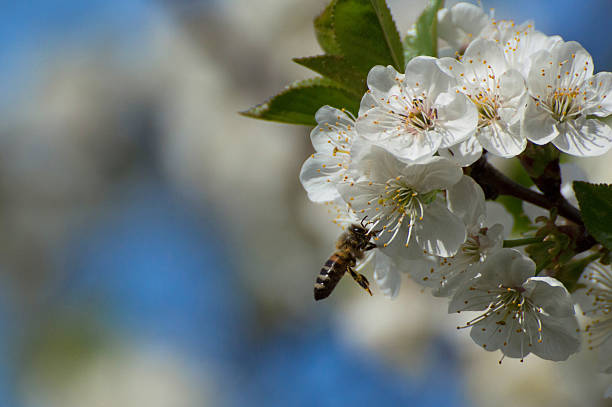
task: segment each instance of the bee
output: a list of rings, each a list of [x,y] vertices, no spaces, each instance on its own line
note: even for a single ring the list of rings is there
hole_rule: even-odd
[[[315,300],[320,300],[329,296],[345,273],[348,272],[359,285],[371,295],[367,278],[354,270],[357,260],[364,258],[364,252],[375,248],[376,244],[369,242],[371,238],[376,236],[380,231],[372,231],[368,232],[362,221],[361,224],[351,224],[349,228],[338,238],[336,245],[336,250],[329,258],[322,267],[314,285],[314,296]]]

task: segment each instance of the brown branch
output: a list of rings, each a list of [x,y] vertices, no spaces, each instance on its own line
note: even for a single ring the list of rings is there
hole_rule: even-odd
[[[483,189],[488,198],[494,198],[498,195],[505,195],[512,196],[546,209],[557,208],[557,213],[567,219],[583,227],[584,225],[579,210],[573,206],[564,198],[560,196],[555,199],[550,199],[546,196],[538,192],[520,185],[502,173],[490,164],[484,156],[470,166],[471,170],[470,175]]]

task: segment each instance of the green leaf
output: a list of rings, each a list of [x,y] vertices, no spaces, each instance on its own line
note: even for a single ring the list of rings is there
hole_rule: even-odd
[[[324,51],[329,54],[340,54],[341,50],[336,40],[333,25],[333,18],[334,8],[336,4],[336,0],[332,0],[328,6],[323,11],[320,15],[315,18],[314,23],[315,34],[319,44]]]
[[[283,91],[266,102],[240,113],[248,117],[279,122],[312,126],[316,125],[315,113],[321,106],[328,105],[338,108],[345,108],[354,114],[358,112],[360,101],[333,81],[325,78],[315,78],[296,82],[286,87]]]
[[[418,55],[425,55],[437,57],[437,12],[443,5],[443,0],[430,0],[429,6],[421,13],[414,26],[414,33],[405,37],[404,42],[406,61]]]
[[[589,233],[600,243],[608,249],[612,249],[612,185],[606,184],[592,184],[584,182],[574,181],[573,186],[578,200],[582,218]]]
[[[348,63],[344,57],[336,55],[321,55],[312,57],[294,58],[293,61],[331,79],[343,85],[360,99],[366,90],[366,77],[362,74],[358,72]]]
[[[405,68],[405,62],[403,56],[403,48],[400,36],[390,11],[385,0],[370,0],[371,4],[375,11],[381,26],[385,39],[397,68],[399,71],[403,72]]]
[[[388,8],[384,0],[336,0],[333,15],[333,24],[336,40],[341,50],[341,54],[361,73],[367,74],[374,65],[392,65],[400,72],[404,72],[405,66],[402,46],[399,34]]]

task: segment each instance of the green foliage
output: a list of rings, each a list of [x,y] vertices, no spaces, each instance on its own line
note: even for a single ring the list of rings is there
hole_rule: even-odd
[[[330,1],[330,3],[319,16],[315,18],[314,23],[315,34],[318,42],[322,49],[328,54],[337,55],[341,53],[340,48],[337,44],[333,27],[333,18],[334,8],[336,4],[336,0]]]
[[[600,243],[607,249],[612,250],[612,185],[604,184],[592,184],[580,181],[576,181],[572,184],[579,203],[582,218],[589,233]]]
[[[437,57],[437,11],[443,6],[444,0],[430,0],[428,7],[422,13],[415,24],[414,29],[414,33],[408,35],[404,38],[405,56],[406,61],[408,61],[416,56],[425,55]]]
[[[312,126],[316,125],[314,115],[321,106],[328,105],[344,107],[353,113],[357,113],[359,106],[358,100],[335,82],[324,78],[315,78],[296,82],[266,102],[241,113],[245,116],[259,119]]]
[[[388,8],[383,0],[337,0],[334,10],[334,27],[336,39],[341,49],[342,54],[357,70],[366,75],[374,65],[392,65],[401,72],[405,69],[402,45],[400,38]]]
[[[375,65],[391,65],[401,72],[405,71],[404,52],[399,34],[385,0],[332,0],[319,16],[314,19],[314,27],[317,40],[326,54],[313,57],[295,58],[295,62],[320,74],[325,78],[317,78],[296,83],[268,101],[241,113],[248,117],[296,124],[315,125],[314,114],[323,104],[346,109],[357,115],[360,100],[367,89],[366,81],[368,72]]]
[[[550,219],[543,217],[539,217],[536,221],[544,224],[536,232],[535,237],[542,240],[541,242],[530,245],[524,249],[531,259],[536,263],[536,269],[538,272],[544,269],[551,269],[558,271],[561,266],[569,262],[575,254],[575,242],[570,230],[563,230],[555,224],[556,214],[552,214]]]
[[[300,58],[294,58],[293,61],[314,71],[344,86],[360,100],[366,89],[366,77],[355,71],[343,56],[335,55],[321,55],[317,56]]]

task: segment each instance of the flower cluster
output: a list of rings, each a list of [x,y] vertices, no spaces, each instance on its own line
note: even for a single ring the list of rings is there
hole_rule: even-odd
[[[606,99],[612,88],[612,73],[605,72],[594,74],[593,59],[580,44],[538,32],[530,21],[518,26],[509,21],[497,21],[473,4],[461,3],[438,12],[438,32],[448,47],[440,52],[441,57],[416,56],[409,61],[403,74],[391,66],[373,66],[367,77],[367,91],[362,97],[357,117],[342,109],[323,105],[316,114],[317,125],[310,135],[315,152],[302,166],[300,179],[312,202],[337,204],[347,221],[364,224],[377,246],[358,267],[369,264],[382,291],[391,298],[399,293],[400,271],[409,272],[411,279],[430,289],[435,296],[449,298],[448,312],[478,312],[462,328],[470,328],[471,339],[488,351],[501,350],[503,357],[522,358],[531,353],[548,360],[563,361],[580,348],[580,331],[574,312],[574,300],[563,284],[549,273],[536,272],[536,263],[523,252],[504,247],[504,239],[509,231],[496,216],[487,216],[485,194],[468,169],[486,153],[505,159],[521,155],[529,144],[548,146],[574,156],[599,156],[612,148],[612,129],[599,118],[612,114],[612,101]],[[612,272],[594,268],[587,270],[591,303],[584,312],[599,316],[587,330],[590,342],[608,356],[612,347],[611,312]],[[606,355],[602,370],[612,373],[612,363]]]
[[[585,288],[577,293],[577,297],[584,314],[592,318],[591,323],[586,327],[587,341],[589,349],[599,349],[599,367],[601,372],[610,374],[612,371],[612,268],[609,266],[603,266],[597,263],[592,263],[585,269],[580,281]],[[612,383],[606,393],[606,397],[612,397]]]

